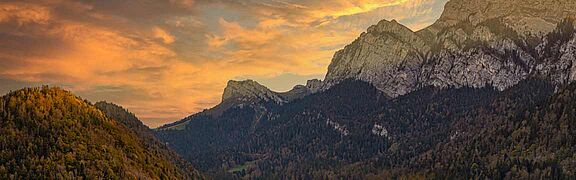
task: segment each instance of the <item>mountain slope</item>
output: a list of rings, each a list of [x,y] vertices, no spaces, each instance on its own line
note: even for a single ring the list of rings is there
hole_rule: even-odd
[[[162,129],[157,131],[157,136],[184,156],[203,170],[213,172],[230,169],[258,156],[256,153],[245,151],[241,148],[248,148],[255,152],[256,149],[269,150],[271,143],[287,143],[293,140],[279,136],[267,136],[275,139],[264,139],[256,142],[254,138],[266,133],[281,132],[292,129],[304,129],[313,131],[315,127],[320,126],[319,132],[331,132],[326,137],[339,136],[339,132],[326,125],[327,121],[323,121],[318,124],[314,120],[312,124],[293,121],[295,122],[287,123],[279,119],[291,118],[292,113],[301,113],[306,114],[305,110],[308,105],[320,108],[325,107],[331,113],[340,112],[352,115],[361,115],[357,112],[366,112],[373,111],[378,103],[386,97],[381,96],[379,100],[373,98],[378,96],[379,92],[368,84],[360,82],[352,82],[341,85],[320,95],[317,94],[280,105],[274,104],[259,104],[255,107],[251,105],[233,107],[225,111],[219,116],[212,116],[201,113],[194,115],[185,128],[180,130],[172,129]],[[319,101],[325,98],[333,100],[329,103],[321,103],[330,101]],[[259,108],[268,110],[256,112]],[[341,98],[348,94],[346,100]],[[338,107],[343,104],[350,104],[346,106]],[[350,94],[353,89],[357,93]],[[283,127],[290,129],[275,129]],[[313,138],[320,134],[315,133]]]
[[[388,129],[389,134],[393,135],[392,144],[388,150],[375,155],[367,160],[348,165],[337,171],[343,177],[402,178],[418,178],[418,176],[452,178],[460,179],[472,176],[469,171],[454,168],[469,168],[477,156],[456,158],[467,163],[447,161],[448,157],[453,157],[477,150],[478,145],[473,143],[458,147],[454,145],[444,147],[454,151],[439,150],[438,147],[448,142],[453,142],[457,140],[467,140],[467,135],[475,136],[487,142],[493,141],[490,136],[499,137],[499,133],[489,133],[498,129],[507,119],[503,119],[487,122],[486,117],[493,116],[509,117],[512,115],[523,114],[525,110],[542,105],[552,96],[554,87],[545,81],[537,80],[526,80],[502,92],[491,90],[454,89],[438,90],[431,96],[420,90],[398,98],[396,108],[388,108],[379,115],[371,118]],[[496,145],[492,146],[486,145],[479,149],[483,152],[492,151]],[[441,165],[450,169],[440,169]],[[371,174],[379,175],[375,177]]]
[[[111,119],[86,101],[82,100],[68,92],[57,88],[41,87],[43,88],[27,88],[10,93],[0,98],[0,153],[0,176],[4,178],[29,179],[45,178],[64,179],[78,178],[133,179],[137,178],[146,179],[185,179],[189,177],[180,172],[175,166],[152,150],[147,148],[137,135],[120,123]]]
[[[448,118],[487,103],[497,93],[489,88],[478,90],[473,89],[447,90],[427,88],[409,96],[392,100],[385,96],[371,85],[363,82],[349,80],[337,85],[328,90],[272,108],[261,116],[258,125],[252,126],[246,122],[253,122],[254,115],[243,109],[233,109],[216,118],[197,118],[185,130],[163,130],[157,132],[158,136],[167,142],[195,164],[201,164],[203,169],[211,172],[226,171],[240,173],[236,167],[248,167],[244,173],[249,177],[265,177],[269,178],[292,177],[297,178],[303,175],[318,177],[333,174],[333,170],[352,163],[370,159],[391,147],[394,142],[407,142],[403,150],[434,138],[429,134],[436,132],[449,122]],[[412,157],[431,147],[432,141],[418,151],[397,156]],[[228,136],[235,132],[245,132],[238,136]]]
[[[304,99],[283,106],[275,111],[270,120],[260,129],[241,147],[237,151],[249,154],[265,154],[264,158],[259,159],[257,164],[264,177],[311,177],[315,178],[328,177],[335,178],[339,168],[369,159],[388,151],[396,153],[388,157],[388,162],[391,163],[402,160],[402,157],[411,157],[439,142],[442,137],[438,135],[453,116],[487,103],[497,93],[490,89],[459,89],[443,90],[431,88],[427,88],[397,99],[389,99],[369,84],[356,81],[345,81],[322,93],[311,95]]]
[[[574,155],[576,142],[573,137],[576,133],[574,125],[576,122],[574,101],[576,89],[576,83],[562,88],[557,92],[553,94],[554,87],[540,81],[524,81],[519,84],[501,93],[487,104],[476,109],[467,112],[453,119],[443,130],[446,134],[437,144],[407,159],[391,164],[385,163],[390,158],[381,155],[360,163],[349,166],[340,171],[342,176],[370,177],[379,179],[432,177],[440,179],[575,179],[576,159]]]
[[[153,150],[156,155],[168,160],[179,168],[179,173],[181,173],[185,179],[195,179],[202,178],[200,174],[190,163],[183,159],[173,151],[169,150],[165,144],[161,142],[155,137],[154,132],[145,125],[133,114],[129,112],[125,109],[119,106],[112,103],[104,102],[98,102],[94,105],[99,109],[106,114],[106,116],[115,120],[121,123],[138,136],[145,144],[147,149]]]
[[[509,92],[489,105],[471,113],[451,125],[452,133],[457,135],[449,141],[445,141],[420,158],[420,161],[431,161],[424,156],[431,155],[446,163],[431,169],[447,176],[466,173],[474,177],[489,177],[507,179],[553,179],[572,179],[576,177],[576,155],[576,140],[574,139],[576,132],[574,113],[576,109],[574,105],[576,84],[572,83],[569,87],[564,87],[551,97],[543,99],[542,96],[531,96],[539,93],[534,88],[527,85],[526,90],[518,92]],[[547,91],[552,92],[552,88]],[[448,164],[453,164],[450,168]]]

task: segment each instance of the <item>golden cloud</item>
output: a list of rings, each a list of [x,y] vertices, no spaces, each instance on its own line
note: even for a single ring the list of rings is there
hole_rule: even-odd
[[[18,3],[14,4],[4,3],[0,3],[0,22],[4,22],[14,20],[20,25],[31,23],[36,23],[45,24],[51,19],[51,15],[50,11],[46,8],[41,6],[30,4]]]
[[[21,81],[63,85],[94,100],[107,100],[121,104],[134,112],[148,124],[154,126],[179,119],[219,103],[221,94],[227,81],[239,77],[273,77],[286,73],[303,75],[324,74],[334,52],[353,40],[370,25],[384,18],[408,19],[412,27],[422,27],[434,20],[436,9],[428,8],[436,4],[433,0],[337,0],[333,1],[309,0],[278,1],[274,0],[252,1],[221,0],[207,1],[178,0],[156,1],[145,3],[137,1],[117,1],[75,2],[63,0],[59,1],[35,1],[0,3],[0,32],[6,45],[0,48],[0,76]]]
[[[330,17],[339,18],[337,17],[359,14],[375,10],[379,8],[398,5],[408,2],[410,0],[391,0],[385,1],[379,0],[381,1],[375,0],[357,0],[353,1],[343,0],[333,2],[336,4],[335,7],[323,7],[319,9],[313,9],[313,13],[317,18],[322,17]]]
[[[157,27],[154,27],[153,32],[155,37],[162,40],[165,44],[170,44],[174,42],[175,40],[174,36],[171,35],[167,32],[161,28]]]

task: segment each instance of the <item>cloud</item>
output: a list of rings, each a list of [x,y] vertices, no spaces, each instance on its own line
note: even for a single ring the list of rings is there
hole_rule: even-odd
[[[193,1],[195,0],[170,0],[171,3],[182,6],[185,8],[192,8],[195,2]]]
[[[170,44],[174,42],[175,41],[175,37],[169,34],[169,33],[162,29],[158,27],[154,27],[153,32],[155,37],[162,40],[165,44]]]
[[[431,24],[439,15],[446,0],[335,0],[328,3],[323,0],[129,0],[122,1],[112,0],[84,1],[60,0],[27,0],[23,1],[3,1],[0,6],[0,82],[10,82],[0,87],[3,92],[20,86],[50,84],[65,87],[93,101],[104,100],[115,102],[131,110],[148,124],[155,127],[163,123],[174,121],[219,103],[222,90],[229,79],[253,78],[262,81],[273,89],[284,90],[311,77],[318,77],[325,73],[334,52],[353,40],[369,26],[383,19],[396,19],[416,30]]]
[[[321,6],[321,8],[314,8],[313,12],[316,17],[330,17],[337,18],[342,16],[346,16],[364,13],[368,12],[384,7],[394,6],[402,4],[408,2],[408,0],[387,0],[383,1],[373,0],[359,0],[353,1],[343,0],[339,0],[334,2],[335,5]]]
[[[50,20],[51,15],[47,8],[30,4],[16,4],[0,3],[0,22],[15,21],[20,26],[24,24],[33,23],[38,23],[43,24]]]

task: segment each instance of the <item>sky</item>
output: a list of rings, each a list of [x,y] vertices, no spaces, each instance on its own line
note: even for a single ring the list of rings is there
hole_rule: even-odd
[[[25,87],[45,85],[59,86],[93,102],[105,100],[122,106],[135,114],[148,126],[155,127],[175,121],[218,104],[228,80],[238,80],[253,79],[275,91],[287,91],[297,84],[303,84],[309,79],[323,79],[334,53],[355,39],[370,26],[382,20],[396,20],[415,31],[432,24],[440,15],[447,0],[212,0],[13,0],[2,0],[0,4],[0,94]]]

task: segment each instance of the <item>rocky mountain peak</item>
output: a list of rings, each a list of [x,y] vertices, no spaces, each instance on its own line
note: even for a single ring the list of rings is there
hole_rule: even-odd
[[[236,81],[232,80],[229,81],[224,91],[222,98],[223,102],[227,100],[234,99],[243,101],[252,100],[258,100],[271,101],[279,104],[287,102],[296,99],[301,98],[312,93],[318,92],[323,85],[322,81],[317,79],[309,80],[306,85],[297,85],[291,90],[287,92],[275,92],[253,80]]]
[[[370,26],[367,31],[369,33],[395,33],[408,32],[412,32],[412,30],[411,30],[405,26],[399,23],[395,20],[388,21],[386,20],[381,20],[378,24]]]
[[[222,101],[225,101],[229,99],[233,99],[237,98],[241,100],[251,100],[256,99],[268,101],[281,102],[284,100],[274,92],[270,90],[266,87],[253,80],[237,81],[231,80],[227,84],[227,86],[224,90],[223,96],[222,97]]]

